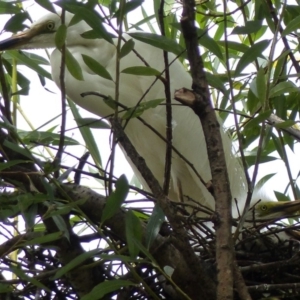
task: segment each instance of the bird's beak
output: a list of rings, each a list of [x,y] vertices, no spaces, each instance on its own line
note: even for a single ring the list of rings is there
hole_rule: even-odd
[[[19,33],[15,34],[9,38],[0,42],[0,51],[15,49],[19,49],[26,48],[25,45],[27,45],[32,38],[39,34],[40,30],[40,26],[35,26],[31,28]]]
[[[0,51],[2,51],[12,49],[16,49],[21,48],[22,45],[27,43],[30,39],[31,38],[30,34],[28,34],[30,30],[26,30],[26,31],[16,34],[9,38],[0,42]]]
[[[277,205],[272,207],[272,213],[280,213],[281,211],[282,215],[284,215],[289,216],[297,214],[295,213],[300,213],[300,200],[294,200],[296,201],[292,201],[280,202],[276,203]]]

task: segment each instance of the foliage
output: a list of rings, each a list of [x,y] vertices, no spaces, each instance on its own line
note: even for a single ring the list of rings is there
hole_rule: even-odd
[[[19,126],[18,119],[22,113],[23,99],[38,84],[26,74],[27,67],[37,73],[41,85],[46,89],[51,76],[47,68],[49,62],[44,55],[24,51],[10,50],[1,54],[0,66],[1,100],[0,147],[1,158],[0,173],[2,191],[0,197],[0,240],[1,266],[0,295],[8,295],[13,299],[32,299],[37,296],[49,299],[68,299],[79,297],[86,299],[114,299],[191,299],[195,294],[181,282],[181,277],[192,283],[192,266],[184,263],[182,247],[171,238],[174,232],[165,221],[164,212],[157,204],[152,210],[154,197],[143,191],[138,183],[130,185],[124,175],[116,177],[111,166],[106,167],[98,137],[100,129],[108,130],[107,122],[93,118],[82,118],[75,104],[68,100],[68,107],[73,117],[63,109],[51,120],[45,120],[42,126],[25,130]],[[294,3],[265,0],[223,2],[215,1],[195,1],[197,37],[213,104],[231,135],[246,173],[252,168],[248,176],[250,194],[257,181],[260,164],[282,160],[284,167],[282,179],[286,184],[285,189],[279,191],[273,187],[278,200],[299,199],[300,193],[297,183],[299,173],[291,172],[293,161],[289,161],[288,150],[297,152],[300,136],[297,124],[299,118],[300,92],[297,80],[300,69],[298,61],[299,0]],[[124,59],[134,48],[134,41],[138,40],[168,52],[173,52],[189,71],[190,67],[180,21],[183,3],[167,0],[161,10],[161,1],[122,0],[118,1],[57,1],[59,6],[75,14],[74,23],[83,19],[92,29],[82,35],[87,39],[102,38],[111,43],[117,39],[120,23],[125,30],[136,30],[119,50],[119,58]],[[277,232],[293,233],[293,239],[297,239],[295,220],[290,227],[276,223],[271,234],[261,233],[269,224],[255,224],[243,237],[237,236],[235,253],[242,265],[240,269],[253,299],[261,299],[266,290],[273,296],[297,299],[299,292],[298,269],[291,266],[297,254],[294,245],[285,241],[276,244]],[[202,270],[215,286],[216,269],[212,262],[215,258],[215,232],[206,225],[213,214],[210,210],[201,207],[208,217],[200,220],[194,216],[181,218],[180,224],[189,238],[193,249],[208,264]],[[24,23],[31,21],[21,1],[0,1],[0,17],[10,15],[3,29],[13,33],[25,29]],[[128,107],[122,121],[132,118],[142,118],[144,112],[160,104],[163,99],[155,99],[135,107]],[[113,81],[111,74],[93,57],[84,55],[84,62],[96,75]],[[125,68],[120,73],[142,76],[166,76],[150,66]],[[70,52],[65,49],[65,66],[76,79],[83,80],[81,68]],[[74,120],[83,142],[77,142],[60,123],[66,115]],[[81,176],[93,181],[106,197],[80,185]],[[63,49],[67,28],[61,27],[56,36],[56,45]],[[50,11],[55,11],[50,0],[35,0],[37,4]],[[106,96],[105,101],[113,108],[120,104]],[[144,196],[142,200],[131,200],[136,192]],[[178,263],[179,277],[174,276],[174,262]],[[286,273],[285,277],[273,275],[275,269]],[[236,299],[242,298],[239,287],[235,285]],[[260,183],[270,179],[273,175],[269,172]],[[24,228],[18,229],[17,222],[24,224]],[[143,16],[139,20],[134,13],[138,12]],[[181,213],[185,206],[178,208]],[[268,235],[276,236],[269,240]],[[114,153],[109,157],[113,161]]]

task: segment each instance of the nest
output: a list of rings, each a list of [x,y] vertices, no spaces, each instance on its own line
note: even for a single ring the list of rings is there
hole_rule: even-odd
[[[289,220],[292,225],[287,225],[286,222],[281,221],[252,224],[242,230],[235,242],[235,257],[252,299],[292,299],[296,300],[300,299],[300,233],[298,232],[300,225],[293,220]],[[191,224],[190,229],[192,233],[190,236],[193,246],[195,250],[210,267],[215,273],[215,236],[212,224],[203,221]]]

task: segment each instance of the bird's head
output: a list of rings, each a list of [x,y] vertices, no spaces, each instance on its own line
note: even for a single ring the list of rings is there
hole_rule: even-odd
[[[56,14],[52,13],[47,14],[32,24],[29,29],[19,33],[15,34],[9,38],[0,42],[0,51],[8,50],[13,49],[32,49],[47,48],[51,48],[55,47],[55,35],[58,29],[61,24],[61,12],[58,11]],[[74,42],[74,35],[76,35],[76,42],[80,38],[80,34],[90,29],[85,22],[80,21],[76,27],[72,26],[68,27],[68,32],[66,43],[70,43]],[[65,12],[65,24],[68,26],[70,23],[74,15],[68,12]]]
[[[254,220],[259,221],[274,219],[279,219],[292,216],[297,214],[300,213],[300,200],[296,200],[294,201],[283,201],[279,202],[269,201],[260,201],[255,204],[254,205],[249,211],[246,216],[246,220],[250,221]]]
[[[52,13],[48,14],[32,24],[29,29],[22,32],[16,34],[9,38],[5,40],[0,42],[0,51],[12,49],[29,49],[55,47],[54,38],[56,32],[61,23],[60,15]]]

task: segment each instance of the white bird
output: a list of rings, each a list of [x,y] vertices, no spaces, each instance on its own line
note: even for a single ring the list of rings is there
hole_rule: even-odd
[[[65,80],[66,94],[79,106],[101,117],[105,117],[113,114],[114,110],[104,103],[100,97],[91,95],[83,98],[81,94],[85,92],[96,92],[115,98],[115,82],[96,75],[83,61],[82,54],[87,55],[97,60],[109,72],[114,80],[116,76],[116,63],[117,51],[115,46],[102,39],[84,39],[81,34],[92,29],[83,20],[67,28],[66,46],[78,62],[82,69],[84,80],[80,81],[74,78],[66,68],[65,73]],[[197,170],[204,182],[209,183],[211,179],[211,175],[204,136],[199,119],[190,108],[180,105],[172,105],[173,131],[173,137],[172,144]],[[165,155],[166,143],[137,119],[133,117],[126,127],[125,132],[136,149],[144,159],[155,177],[162,186],[164,179]],[[27,30],[17,34],[6,40],[0,42],[0,50],[17,49],[55,48],[55,36],[57,30],[61,23],[60,14],[49,13],[36,22]],[[172,156],[171,179],[169,194],[170,199],[180,201],[178,187],[181,186],[182,194],[214,210],[214,199],[188,164],[173,151]],[[155,77],[120,74],[119,102],[128,107],[134,107],[153,82]],[[232,153],[232,145],[229,137],[221,130],[230,182],[232,197],[243,203],[245,199],[245,180],[244,173],[239,161]],[[164,70],[163,51],[145,43],[135,41],[134,48],[150,66],[160,72]],[[177,60],[170,67],[171,93],[182,87],[190,88],[192,83],[191,77],[181,63]],[[164,104],[143,112],[142,118],[164,136],[166,129],[166,110]],[[53,81],[60,86],[59,74],[60,76],[61,51],[54,49],[50,58]],[[149,91],[143,101],[165,98],[164,85],[158,80]],[[120,70],[130,67],[145,65],[132,51],[120,60]],[[134,166],[133,167],[137,176],[147,191],[148,186]],[[66,12],[65,19],[65,25],[70,24],[73,14]],[[169,62],[175,58],[174,54],[169,54]],[[126,33],[124,36],[127,41],[130,37]]]

